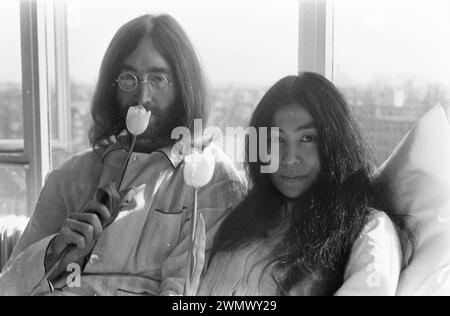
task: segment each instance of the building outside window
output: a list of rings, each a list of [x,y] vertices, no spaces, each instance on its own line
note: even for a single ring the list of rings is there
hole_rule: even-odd
[[[0,55],[0,155],[13,155],[22,150],[24,137],[23,126],[22,85],[21,48],[20,15],[20,9],[19,2],[14,0],[5,0],[0,5],[0,38],[3,44]],[[0,163],[0,216],[10,214],[21,215],[26,213],[26,189],[25,170],[19,166]]]
[[[450,9],[450,2],[445,0],[422,1],[418,0],[379,0],[375,1],[337,0],[334,4],[334,81],[342,90],[359,118],[371,145],[375,160],[378,164],[384,161],[418,118],[435,105],[445,105],[449,104],[450,78],[450,45],[447,40],[450,36],[450,23],[448,16]]]

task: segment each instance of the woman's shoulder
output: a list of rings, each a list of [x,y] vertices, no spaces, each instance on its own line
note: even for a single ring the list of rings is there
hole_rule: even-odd
[[[394,223],[386,212],[381,211],[374,208],[368,208],[369,214],[367,218],[366,224],[363,229],[361,233],[366,233],[369,231],[376,229],[385,229],[390,232],[394,231],[395,232],[396,231]]]
[[[377,235],[382,234],[392,234],[396,235],[396,229],[394,224],[390,217],[384,212],[373,208],[368,208],[369,214],[365,225],[361,232],[360,237],[362,237],[369,234],[373,235],[376,233]]]
[[[336,294],[345,296],[352,295],[395,295],[398,283],[399,275],[401,270],[402,254],[398,236],[394,224],[386,213],[375,209],[369,209],[370,212],[365,226],[353,246],[347,262],[344,277],[344,283]]]
[[[354,244],[352,251],[352,255],[357,257],[363,255],[365,257],[367,254],[370,258],[373,254],[388,253],[392,255],[395,253],[401,256],[401,247],[399,237],[395,226],[393,222],[385,212],[371,208],[367,221]]]

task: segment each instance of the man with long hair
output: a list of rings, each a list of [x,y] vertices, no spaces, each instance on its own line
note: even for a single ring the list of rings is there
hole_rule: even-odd
[[[185,152],[173,149],[177,140],[171,139],[172,129],[183,126],[193,132],[195,119],[206,123],[208,99],[204,76],[192,44],[179,24],[169,15],[152,16],[146,15],[129,22],[119,29],[108,48],[103,61],[92,104],[92,115],[94,124],[89,133],[92,149],[75,156],[48,176],[33,215],[0,280],[0,295],[22,295],[31,293],[44,294],[48,293],[90,295],[183,295],[187,262],[189,230],[194,204],[193,189],[185,183],[183,173]],[[198,208],[204,218],[207,238],[216,230],[221,219],[235,204],[242,188],[236,169],[218,148],[211,150],[217,161],[211,183],[199,191]],[[116,220],[106,229],[101,225],[111,217],[111,212],[102,201],[95,198],[96,189],[108,183],[130,146],[130,138],[126,128],[126,115],[129,108],[138,105],[152,112],[148,127],[136,140],[134,150],[125,171],[121,188],[120,212]],[[75,249],[64,256],[61,264],[56,264],[69,245]],[[55,272],[50,268],[57,265]]]

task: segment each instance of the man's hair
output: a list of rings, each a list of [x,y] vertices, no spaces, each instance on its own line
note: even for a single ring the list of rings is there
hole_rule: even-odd
[[[126,128],[125,119],[119,105],[116,100],[116,92],[117,86],[115,82],[123,65],[124,60],[136,49],[143,38],[150,38],[158,51],[166,60],[172,69],[174,76],[174,83],[177,88],[177,92],[174,115],[178,114],[177,126],[183,126],[193,130],[195,119],[202,119],[205,127],[208,116],[208,97],[206,79],[204,75],[194,48],[187,35],[177,21],[169,15],[144,15],[127,23],[120,28],[112,40],[105,54],[101,67],[98,81],[93,98],[91,112],[93,120],[93,125],[89,132],[90,145],[95,149],[108,147],[111,143],[110,136],[116,136]]]

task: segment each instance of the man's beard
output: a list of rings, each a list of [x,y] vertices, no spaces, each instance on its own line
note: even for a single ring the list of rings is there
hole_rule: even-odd
[[[162,111],[156,108],[152,113],[152,117],[158,118],[151,127],[142,135],[138,139],[141,143],[153,148],[160,148],[168,145],[176,141],[171,138],[172,131],[182,123],[182,112],[180,109],[180,107],[175,104],[165,111]]]

